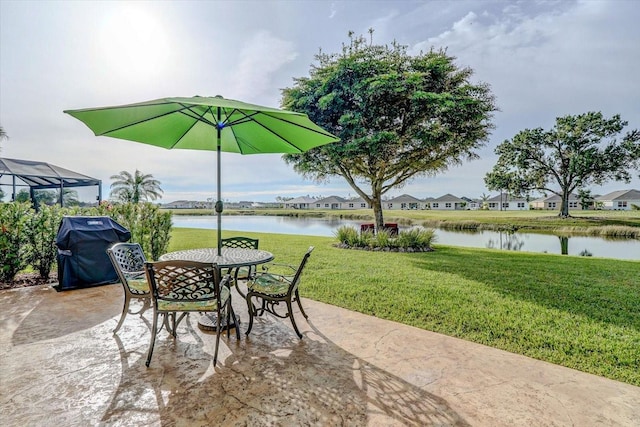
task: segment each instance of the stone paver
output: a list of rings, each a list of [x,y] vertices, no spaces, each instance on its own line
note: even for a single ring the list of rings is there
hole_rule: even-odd
[[[288,322],[269,317],[257,320],[249,339],[222,338],[219,363],[214,369],[211,363],[214,335],[198,329],[196,313],[180,326],[175,342],[164,330],[159,334],[150,368],[144,367],[149,341],[151,312],[141,317],[129,314],[117,336],[112,334],[122,305],[122,290],[118,284],[58,293],[47,285],[0,292],[0,417],[4,426],[166,425],[187,426],[239,425],[398,426],[458,425],[487,426],[638,426],[640,418],[640,388],[499,350],[315,302],[302,300],[310,319],[308,323],[298,314],[298,324],[306,338],[298,340]],[[236,296],[234,303],[245,330],[247,317],[243,301]]]

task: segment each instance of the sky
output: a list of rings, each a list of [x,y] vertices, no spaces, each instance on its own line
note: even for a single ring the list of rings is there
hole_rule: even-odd
[[[148,173],[161,182],[164,194],[160,202],[215,199],[215,152],[164,149],[107,137],[97,137],[82,123],[62,110],[126,104],[167,97],[218,96],[279,108],[282,89],[294,86],[294,79],[307,76],[318,52],[339,52],[350,31],[366,36],[372,27],[374,44],[401,43],[413,54],[433,48],[446,48],[458,66],[473,68],[472,83],[489,83],[499,109],[493,117],[494,129],[486,145],[476,152],[481,157],[433,177],[416,179],[387,194],[392,197],[407,193],[419,198],[438,197],[446,193],[473,198],[497,194],[486,189],[483,178],[496,162],[495,146],[528,128],[552,129],[556,117],[600,110],[607,118],[619,113],[629,124],[624,131],[640,128],[640,2],[629,0],[595,1],[186,1],[143,2],[95,1],[0,1],[0,124],[10,138],[0,142],[0,157],[48,162],[103,181],[103,198],[109,197],[110,176],[123,171]],[[341,177],[321,183],[303,179],[277,155],[245,155],[222,153],[222,198],[226,201],[273,201],[280,197],[357,196]],[[615,181],[591,189],[595,195],[622,189],[640,189],[639,173],[630,184]]]

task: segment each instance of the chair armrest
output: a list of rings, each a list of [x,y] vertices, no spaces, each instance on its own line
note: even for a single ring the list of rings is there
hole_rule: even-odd
[[[288,268],[290,270],[295,273],[297,271],[297,267],[292,265],[287,264],[271,263],[266,263],[268,264],[263,264],[261,268],[263,273],[269,272],[269,269],[273,267],[277,270]],[[271,273],[269,274],[278,275],[282,275],[284,274],[278,273]]]
[[[259,280],[261,276],[262,277],[270,277],[278,281],[289,283],[291,283],[294,277],[293,275],[275,274],[276,273],[265,272],[261,272],[261,273],[257,275],[252,279],[255,280]]]
[[[145,271],[140,271],[138,272],[125,272],[123,273],[127,280],[133,280],[137,279],[146,278],[146,274]]]

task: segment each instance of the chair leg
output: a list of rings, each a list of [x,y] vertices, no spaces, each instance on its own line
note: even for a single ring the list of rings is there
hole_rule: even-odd
[[[218,309],[217,313],[216,328],[216,339],[214,353],[213,363],[214,369],[217,364],[218,352],[220,339],[221,327],[221,322],[222,314],[220,310]]]
[[[252,295],[248,293],[246,299],[248,306],[249,322],[247,330],[245,333],[247,336],[250,334],[253,324],[253,320],[256,309],[251,300]]]
[[[239,324],[235,312],[232,306],[230,301],[229,303],[229,307],[231,320],[232,320],[235,327],[236,336],[237,340],[240,340]],[[229,318],[226,323],[229,324]]]
[[[308,319],[308,317],[305,312],[301,304],[301,302],[298,290],[296,288],[295,294],[295,298],[299,307],[299,308],[305,319]]]
[[[150,346],[148,352],[147,359],[145,364],[148,368],[149,367],[151,359],[153,352],[155,341],[157,330],[157,320],[158,316],[157,311],[154,310],[153,317],[153,321],[151,335],[151,341]]]
[[[287,300],[286,302],[288,311],[288,315],[290,319],[294,329],[299,338],[302,340],[303,336],[300,332],[296,324],[295,319],[293,313],[291,301]]]
[[[123,309],[119,320],[116,327],[113,331],[114,335],[119,330],[124,321],[129,309],[130,300],[130,296],[126,293],[125,292],[125,297],[123,305]]]

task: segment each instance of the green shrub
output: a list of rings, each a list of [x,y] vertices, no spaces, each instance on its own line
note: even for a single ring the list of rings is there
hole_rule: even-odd
[[[102,206],[100,209],[120,224],[127,228],[132,234],[131,241],[140,244],[148,258],[156,260],[166,252],[170,238],[170,233],[172,224],[171,220],[172,216],[172,212],[160,212],[159,207],[151,203],[129,203],[108,207]]]
[[[394,246],[394,240],[391,235],[389,230],[383,229],[377,232],[370,242],[373,247],[382,248],[389,248]]]
[[[65,210],[56,205],[51,206],[41,205],[38,211],[29,216],[26,222],[25,232],[26,240],[28,244],[25,253],[25,257],[26,263],[31,265],[36,270],[37,270],[42,278],[48,278],[53,265],[56,260],[57,252],[55,245],[55,241],[59,226]]]
[[[170,241],[172,224],[172,216],[171,212],[160,212],[156,210],[154,215],[151,220],[150,251],[152,259],[157,260],[162,254],[166,253]]]
[[[0,203],[0,281],[12,281],[17,273],[26,267],[25,254],[27,243],[25,228],[30,216],[34,214],[30,201],[22,203],[13,202],[11,203]]]
[[[358,247],[364,248],[371,247],[375,247],[375,235],[373,231],[374,230],[368,230],[361,232],[358,236],[358,238],[355,246]]]
[[[350,246],[357,246],[359,239],[358,231],[355,227],[343,225],[338,228],[334,233],[334,235],[340,243]]]
[[[404,230],[400,232],[395,240],[398,247],[407,249],[410,248],[419,248],[423,249],[431,247],[431,243],[435,241],[436,236],[434,230],[416,227],[408,230]]]
[[[147,257],[155,261],[168,250],[172,223],[172,212],[160,212],[158,206],[148,203],[133,204],[133,203],[114,206],[104,203],[97,207],[86,208],[74,207],[64,208],[42,205],[36,213],[29,202],[12,202],[10,203],[0,203],[0,281],[12,281],[16,274],[30,265],[44,278],[48,277],[56,259],[57,251],[55,245],[55,240],[61,220],[63,216],[109,216],[129,230],[132,234],[131,241],[140,243]]]
[[[416,227],[406,231],[400,231],[397,236],[393,236],[390,231],[384,229],[375,233],[371,230],[367,230],[359,233],[353,226],[340,226],[334,234],[340,244],[353,248],[359,248],[382,249],[386,248],[393,249],[406,249],[427,250],[431,249],[431,243],[435,241],[435,234],[434,230]]]

